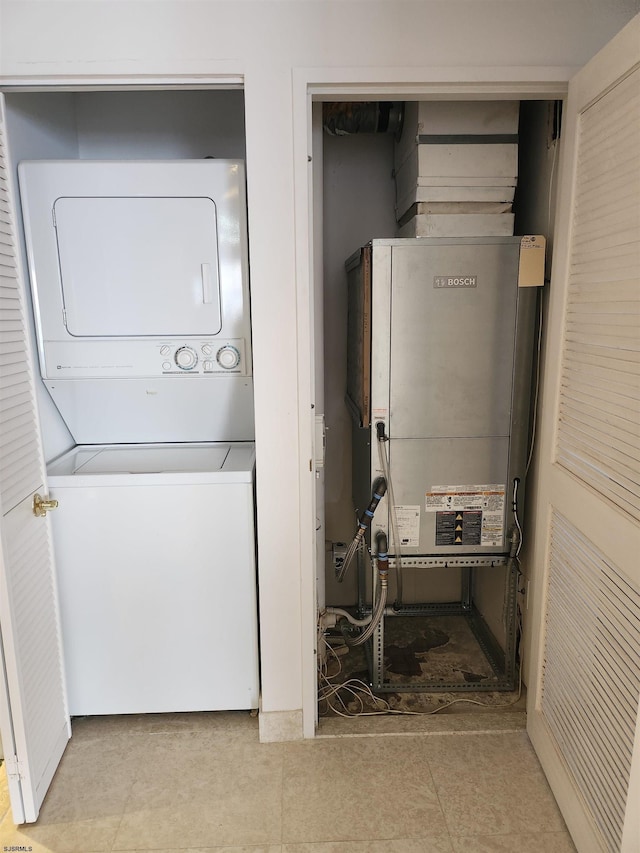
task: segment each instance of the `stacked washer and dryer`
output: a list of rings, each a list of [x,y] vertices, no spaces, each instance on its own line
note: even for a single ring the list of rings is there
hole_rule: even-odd
[[[52,517],[70,715],[82,715],[256,708],[259,688],[254,518],[254,429],[244,165],[241,161],[24,161],[18,168],[42,380],[77,445],[47,466],[50,494],[60,504]]]

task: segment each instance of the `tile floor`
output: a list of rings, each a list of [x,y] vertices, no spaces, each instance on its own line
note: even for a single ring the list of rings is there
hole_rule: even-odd
[[[209,714],[95,718],[74,720],[74,733],[36,824],[15,828],[8,807],[5,778],[0,789],[0,850],[25,850],[31,853],[139,853],[150,850],[176,853],[455,853],[571,853],[574,848],[522,725],[522,715],[500,714],[436,716],[420,727],[406,719],[373,718],[367,721],[329,721],[314,741],[260,745],[256,718],[243,712]]]

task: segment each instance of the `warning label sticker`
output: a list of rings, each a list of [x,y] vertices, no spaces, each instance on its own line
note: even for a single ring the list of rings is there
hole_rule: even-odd
[[[436,545],[482,545],[482,511],[436,512]]]
[[[500,484],[454,485],[433,486],[425,495],[425,512],[436,512],[436,522],[435,545],[445,545],[460,546],[466,545],[499,546],[503,544],[504,532],[505,486]]]
[[[401,546],[416,547],[419,545],[420,522],[420,505],[396,505],[395,508],[398,532]]]

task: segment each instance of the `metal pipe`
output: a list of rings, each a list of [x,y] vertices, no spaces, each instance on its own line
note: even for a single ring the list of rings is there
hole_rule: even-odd
[[[337,136],[350,135],[360,133],[393,133],[399,138],[402,128],[404,106],[403,102],[325,102],[323,106],[323,127],[329,135]]]

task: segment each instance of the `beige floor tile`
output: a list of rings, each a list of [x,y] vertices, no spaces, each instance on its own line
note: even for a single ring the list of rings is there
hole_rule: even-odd
[[[10,804],[7,780],[5,767],[4,764],[0,768],[0,822],[8,813],[10,808]]]
[[[87,821],[121,816],[134,781],[136,771],[130,766],[106,766],[99,763],[78,765],[64,760],[57,771],[52,784],[41,808],[37,825],[49,825],[62,822]]]
[[[430,767],[451,835],[481,835],[540,832],[560,832],[566,829],[554,799],[526,733],[467,735],[427,739],[426,748]]]
[[[282,847],[280,844],[272,845],[229,846],[217,847],[163,848],[154,850],[154,853],[282,853]],[[134,850],[118,850],[114,849],[113,853],[148,853],[148,848]]]
[[[206,748],[196,749],[193,743],[187,747],[168,742],[150,749],[130,790],[125,809],[127,813],[150,807],[168,809],[182,803],[209,807],[216,802],[242,802],[249,799],[257,808],[264,800],[265,807],[272,807],[275,799],[282,796],[283,748],[281,744],[229,744],[213,749]],[[276,812],[280,813],[280,798]]]
[[[161,732],[141,735],[132,739],[134,753],[142,758],[141,764],[145,766],[151,766],[155,763],[178,760],[181,755],[199,754],[203,757],[232,749],[259,749],[271,747],[275,749],[280,748],[281,744],[260,744],[257,738],[247,739],[242,732],[231,733],[227,736],[220,733],[203,730],[180,730],[173,733]]]
[[[469,777],[462,780],[454,780],[437,785],[438,795],[451,835],[483,835],[543,832],[560,832],[565,830],[564,823],[544,777],[540,772],[540,776],[514,774],[511,779],[501,778],[494,779],[478,777],[474,783]]]
[[[116,849],[195,847],[279,843],[281,839],[281,820],[283,749],[281,744],[228,743],[215,749],[208,748],[196,749],[196,742],[190,741],[188,748],[163,736],[164,743],[158,743],[151,749],[130,791],[116,840]]]
[[[38,822],[34,825],[37,829],[76,822],[108,821],[112,818],[117,818],[116,827],[122,814],[133,783],[140,769],[143,752],[138,752],[119,737],[104,736],[91,745],[76,744],[73,740],[69,743],[57,770],[41,809]]]
[[[242,846],[228,846],[212,848],[190,848],[186,850],[169,851],[166,853],[281,853],[283,847],[279,844],[274,845]],[[143,850],[138,853],[145,853]]]
[[[240,846],[228,846],[212,848],[190,848],[186,851],[180,850],[174,853],[281,853],[282,849],[281,844],[276,845]],[[144,851],[139,852],[144,853]]]
[[[425,739],[421,737],[382,737],[375,739],[343,739],[284,744],[283,843],[322,841],[361,841],[406,838],[420,838],[430,835],[446,834],[446,826],[426,760]]]
[[[94,853],[104,853],[112,850],[112,846],[120,820],[120,815],[109,818],[72,822],[62,821],[50,823],[46,822],[16,827],[8,817],[0,825],[0,843],[3,848],[29,849],[34,853]]]
[[[315,842],[296,844],[283,844],[281,853],[454,853],[448,836],[441,836],[428,839],[401,839],[378,841]]]
[[[86,853],[91,850],[110,850],[135,776],[136,767],[130,756],[112,749],[109,753],[103,748],[78,753],[69,745],[51,784],[36,823],[16,828],[9,813],[0,827],[0,836],[3,846],[33,846],[34,851],[52,851],[56,853]]]
[[[442,836],[440,837],[436,837],[423,839],[422,841],[424,853],[453,853],[453,849],[449,836]]]
[[[454,853],[575,853],[575,848],[568,833],[563,832],[555,833],[535,833],[524,835],[491,835],[491,836],[452,838]]]
[[[95,732],[91,735],[77,736],[73,735],[66,747],[60,766],[69,766],[81,772],[99,767],[103,773],[119,768],[128,772],[134,772],[144,759],[147,750],[145,740],[153,736],[144,734],[132,735],[117,734],[105,731],[101,736]]]
[[[526,731],[506,733],[460,734],[427,739],[427,752],[430,768],[436,783],[453,779],[475,778],[478,773],[481,780],[487,773],[493,778],[517,773],[540,772],[540,765],[526,733]]]
[[[256,719],[244,713],[152,716],[74,720],[74,733],[36,824],[16,829],[8,813],[0,825],[0,846],[31,846],[34,853],[149,853],[362,853],[576,853],[534,753],[525,733],[459,728],[455,734],[435,729],[419,735],[408,730],[386,736],[372,733],[283,744],[258,744]]]
[[[140,849],[145,850],[161,850],[167,848],[211,847],[276,844],[281,840],[280,797],[264,795],[258,803],[251,799],[235,800],[231,798],[211,801],[210,805],[179,804],[172,808],[147,808],[125,813],[116,836],[114,850]]]

